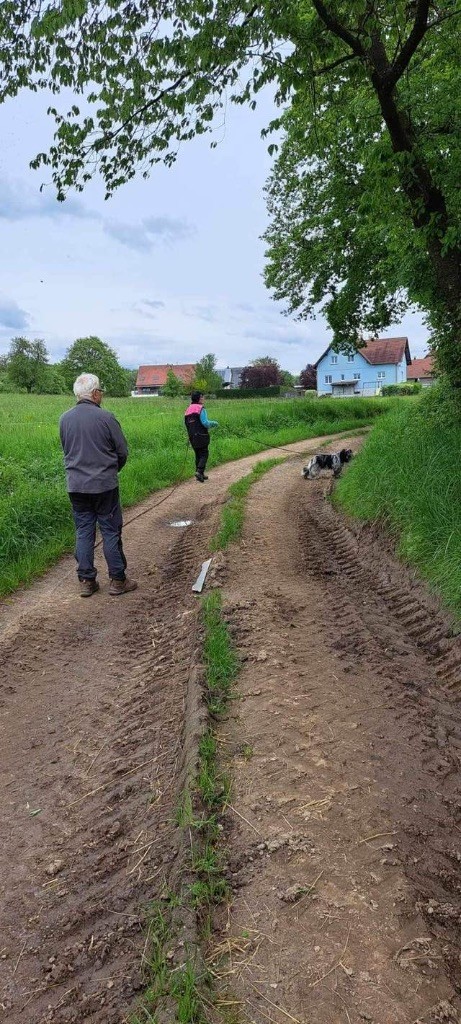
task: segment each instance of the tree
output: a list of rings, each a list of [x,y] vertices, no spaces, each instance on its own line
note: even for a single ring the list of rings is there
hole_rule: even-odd
[[[126,387],[129,394],[133,391],[136,385],[137,375],[138,371],[135,369],[123,368],[123,372],[125,376]]]
[[[327,168],[330,187],[341,179],[342,142],[346,139],[346,173],[338,211],[346,220],[338,225],[328,202],[324,216],[331,234],[329,270],[320,268],[307,304],[299,291],[309,286],[309,277],[300,278],[301,257],[291,265],[297,247],[311,249],[317,230],[324,230],[320,203],[314,212],[288,246],[285,282],[273,259],[268,281],[292,303],[293,287],[301,316],[309,312],[316,297],[337,299],[330,307],[335,342],[342,345],[371,321],[385,325],[391,313],[401,309],[405,291],[424,306],[433,328],[440,364],[461,385],[461,214],[458,170],[461,156],[461,11],[458,0],[396,0],[392,4],[370,0],[285,0],[284,4],[247,0],[146,0],[141,4],[120,0],[102,5],[95,0],[3,1],[0,6],[0,97],[16,94],[21,87],[64,89],[85,95],[82,113],[75,102],[66,114],[52,108],[57,133],[49,152],[38,155],[33,165],[50,167],[61,200],[71,186],[82,189],[98,167],[110,193],[137,172],[161,160],[171,165],[183,141],[211,130],[215,112],[224,106],[228,93],[234,101],[254,104],[257,91],[270,80],[276,82],[278,103],[289,103],[300,134],[308,136],[302,172],[315,175],[318,164]],[[369,228],[355,246],[362,224],[355,217],[357,208],[371,226],[370,209],[380,210],[372,190],[377,181],[384,202],[375,237]],[[371,292],[367,295],[367,255],[376,256],[387,271],[384,288],[373,274]],[[290,197],[295,195],[299,179],[296,169],[286,183]],[[353,257],[351,269],[339,250],[345,238]],[[400,270],[396,258],[397,234],[405,241]],[[389,269],[385,257],[387,237],[391,236]],[[308,254],[306,272],[313,266]]]
[[[105,342],[95,336],[91,336],[76,340],[68,350],[61,364],[61,370],[69,390],[71,389],[76,378],[82,373],[93,373],[99,377],[101,384],[109,395],[116,396],[124,396],[128,394],[128,386],[124,371],[118,361],[116,354]]]
[[[40,391],[45,379],[48,360],[48,356],[44,340],[38,339],[32,342],[22,337],[17,337],[12,340],[7,359],[7,365],[8,377],[17,388],[24,389],[29,393],[33,391]]]
[[[259,388],[281,384],[281,374],[277,362],[274,360],[260,362],[256,361],[242,370],[240,385],[243,388]]]
[[[163,394],[168,397],[176,397],[184,393],[184,386],[181,380],[175,375],[173,370],[170,367],[167,372],[167,377],[165,386],[161,389]]]
[[[204,392],[211,393],[215,392],[223,386],[222,380],[216,369],[216,355],[209,353],[196,363],[195,368],[195,375],[193,384],[193,388],[199,389]]]
[[[295,382],[295,378],[293,374],[286,370],[281,370],[280,373],[281,380],[279,381],[284,388],[289,389],[293,388]]]
[[[42,394],[62,394],[67,392],[67,386],[59,364],[46,366],[44,375],[37,390]]]
[[[311,364],[307,364],[304,370],[300,373],[299,382],[302,387],[307,390],[317,390],[317,369]]]
[[[263,356],[256,359],[252,361],[251,365],[259,367],[267,366],[276,367],[279,372],[280,370],[280,366],[277,360],[270,356]]]

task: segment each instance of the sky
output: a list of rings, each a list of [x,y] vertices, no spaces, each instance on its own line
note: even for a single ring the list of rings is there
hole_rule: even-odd
[[[227,110],[225,122],[214,130],[215,150],[204,136],[183,146],[174,167],[155,166],[149,179],[135,178],[105,203],[102,182],[92,182],[84,193],[71,195],[64,203],[58,203],[46,169],[31,171],[28,163],[51,142],[53,122],[45,113],[49,101],[45,95],[24,93],[0,107],[0,354],[7,352],[12,337],[44,338],[51,361],[58,361],[76,338],[95,334],[111,345],[124,367],[165,363],[193,363],[209,352],[215,353],[218,367],[246,365],[258,356],[271,355],[286,369],[296,373],[319,357],[332,339],[324,318],[300,322],[284,315],[282,305],[273,301],[263,282],[264,244],[260,239],[267,223],[263,188],[272,164],[260,132],[274,114],[270,95],[263,96],[255,112],[235,106]],[[408,335],[412,357],[425,354],[427,333],[418,314],[409,314],[382,336]]]

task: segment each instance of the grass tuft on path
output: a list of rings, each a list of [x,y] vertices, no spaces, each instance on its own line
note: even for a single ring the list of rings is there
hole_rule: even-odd
[[[205,632],[203,653],[206,671],[207,705],[211,714],[218,715],[223,713],[230,695],[233,683],[238,673],[238,661],[231,640],[228,628],[222,613],[222,598],[220,592],[215,590],[204,598],[202,606],[202,614]]]

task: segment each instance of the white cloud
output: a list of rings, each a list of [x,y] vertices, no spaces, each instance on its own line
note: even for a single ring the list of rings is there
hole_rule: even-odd
[[[13,300],[3,299],[0,295],[0,329],[11,330],[27,330],[30,322],[30,315],[24,310]]]

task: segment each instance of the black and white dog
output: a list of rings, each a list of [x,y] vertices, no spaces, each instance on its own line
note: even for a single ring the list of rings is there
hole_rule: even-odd
[[[335,478],[339,477],[341,473],[343,465],[351,461],[353,454],[352,449],[343,449],[338,453],[318,454],[312,457],[302,471],[302,474],[305,479],[312,479],[316,477],[321,469],[331,469]]]

